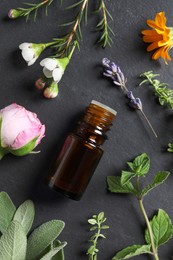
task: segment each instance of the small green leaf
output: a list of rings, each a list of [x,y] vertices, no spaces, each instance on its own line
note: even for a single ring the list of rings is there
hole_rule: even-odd
[[[104,219],[104,212],[100,212],[98,215],[98,220],[101,221]]]
[[[153,234],[155,246],[157,247],[167,242],[173,235],[173,225],[171,220],[165,211],[161,209],[159,209],[158,214],[157,216],[156,214],[150,222]],[[147,228],[145,234],[145,239],[148,245],[149,244],[151,243],[150,240],[148,230]]]
[[[3,260],[25,260],[26,253],[26,249],[27,243],[26,235],[22,227],[18,222],[14,221],[12,221],[7,230],[2,236],[0,240],[0,259]]]
[[[32,232],[28,239],[27,251],[27,255],[26,259],[29,260],[33,260],[38,259],[38,258],[43,251],[57,238],[62,231],[65,225],[63,221],[57,220],[53,220],[43,224],[36,229]]]
[[[117,176],[108,176],[107,179],[107,183],[109,191],[113,193],[123,193],[136,194],[137,192],[132,183],[130,182],[122,186],[121,181],[121,177]]]
[[[54,256],[68,244],[66,242],[62,242],[61,244],[56,247],[51,249],[47,254],[40,258],[40,260],[48,260],[52,259],[53,255]]]
[[[167,179],[170,174],[169,172],[165,171],[163,172],[158,172],[155,177],[152,184],[148,185],[147,186],[147,187],[142,190],[142,196],[144,196],[154,188],[161,184]]]
[[[121,260],[126,259],[139,255],[147,253],[151,253],[150,250],[150,245],[133,245],[131,246],[130,246],[122,250],[115,255],[112,259],[113,260]]]
[[[100,229],[109,229],[109,226],[105,225],[104,225],[100,227],[102,228]]]
[[[88,222],[89,224],[94,225],[98,222],[94,219],[89,219]]]
[[[0,232],[3,233],[5,232],[12,220],[14,214],[16,210],[16,209],[13,203],[10,198],[6,192],[0,192]]]
[[[133,172],[123,171],[122,170],[121,181],[122,186],[127,184],[132,178],[136,176],[136,173]]]
[[[168,146],[167,152],[168,151],[169,152],[173,152],[173,143],[169,143]]]
[[[21,204],[20,206],[16,211],[13,220],[19,221],[18,222],[21,224],[25,231],[27,235],[32,225],[34,218],[35,214],[34,205],[32,201],[28,200]]]
[[[135,158],[133,162],[133,168],[135,173],[137,173],[137,175],[142,176],[146,175],[148,173],[150,166],[150,160],[146,153],[144,153],[140,155]]]

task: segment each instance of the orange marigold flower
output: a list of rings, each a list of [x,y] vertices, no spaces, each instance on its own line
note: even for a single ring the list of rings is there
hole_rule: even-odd
[[[166,22],[167,20],[164,12],[161,12],[156,14],[155,20],[147,20],[147,25],[153,29],[149,30],[144,30],[142,31],[143,37],[143,41],[148,43],[152,43],[148,46],[147,51],[149,52],[155,50],[153,56],[152,54],[152,59],[155,60],[156,60],[161,57],[163,58],[166,64],[167,64],[167,60],[171,60],[171,58],[168,53],[168,52],[173,46],[173,28],[169,27],[166,26]]]

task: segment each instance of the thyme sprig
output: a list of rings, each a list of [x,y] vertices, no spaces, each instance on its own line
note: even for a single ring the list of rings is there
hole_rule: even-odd
[[[44,0],[37,4],[38,3],[25,3],[23,4],[27,7],[26,8],[20,7],[15,9],[11,9],[9,12],[9,17],[11,18],[26,17],[26,21],[28,21],[29,18],[32,13],[35,15],[33,15],[34,17],[34,22],[36,19],[38,11],[41,7],[45,6],[45,10],[46,16],[48,13],[48,8],[54,0]]]
[[[173,109],[173,90],[167,87],[169,85],[166,83],[161,83],[158,79],[154,79],[159,76],[161,75],[157,74],[154,74],[153,71],[149,71],[140,75],[140,77],[145,78],[140,84],[141,85],[148,83],[152,86],[153,86],[155,93],[156,96],[158,97],[160,105],[166,105],[168,109],[169,108]]]
[[[102,15],[102,17],[98,24],[97,23],[96,30],[97,30],[101,32],[101,36],[98,41],[98,43],[101,47],[105,48],[108,44],[111,48],[113,41],[110,34],[115,35],[113,31],[108,23],[108,16],[112,21],[113,19],[105,4],[104,0],[100,0],[98,9],[97,9],[95,13],[101,13]]]
[[[97,247],[97,243],[99,238],[106,238],[102,233],[101,235],[101,230],[104,230],[109,228],[110,227],[106,225],[102,225],[106,220],[106,218],[104,214],[104,212],[101,212],[97,215],[93,215],[91,219],[88,220],[88,223],[92,225],[91,229],[90,227],[90,231],[94,231],[96,230],[95,234],[90,238],[89,242],[93,243],[92,244],[89,248],[87,252],[88,258],[88,260],[97,260],[97,255],[99,251]]]

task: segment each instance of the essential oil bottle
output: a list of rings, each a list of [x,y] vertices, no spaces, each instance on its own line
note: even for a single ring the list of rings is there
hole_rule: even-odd
[[[78,123],[76,130],[68,135],[63,145],[58,154],[56,159],[51,168],[48,177],[48,183],[49,187],[56,191],[60,192],[74,200],[79,200],[87,186],[103,154],[103,151],[100,147],[103,143],[106,138],[105,134],[112,122],[116,115],[116,111],[101,103],[93,100],[87,108],[82,119]]]

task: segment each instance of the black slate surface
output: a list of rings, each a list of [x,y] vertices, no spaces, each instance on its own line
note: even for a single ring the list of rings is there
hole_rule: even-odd
[[[61,240],[65,240],[69,243],[65,250],[66,260],[80,260],[87,259],[85,253],[88,247],[87,241],[91,235],[88,230],[87,219],[93,214],[104,210],[110,228],[106,233],[107,239],[99,242],[100,251],[99,260],[105,260],[109,259],[119,250],[129,245],[144,243],[143,233],[145,225],[135,198],[130,196],[114,195],[107,192],[105,179],[107,175],[119,175],[121,170],[126,168],[125,162],[131,160],[140,153],[145,152],[151,157],[151,170],[146,182],[153,179],[154,173],[160,170],[172,170],[173,164],[172,155],[166,152],[166,144],[173,140],[172,133],[172,111],[160,106],[153,95],[151,88],[145,87],[137,87],[140,81],[138,75],[145,71],[152,70],[160,74],[161,81],[169,83],[172,88],[173,76],[173,65],[171,61],[168,66],[162,61],[151,61],[150,56],[146,51],[146,45],[141,41],[140,30],[147,28],[145,19],[154,19],[156,12],[165,11],[169,26],[173,26],[173,8],[172,1],[152,0],[148,1],[132,0],[107,1],[107,5],[114,19],[111,25],[115,33],[113,48],[99,49],[95,46],[96,36],[93,31],[97,21],[92,13],[89,17],[88,26],[83,28],[83,39],[80,52],[76,51],[60,84],[60,95],[55,99],[46,101],[34,87],[34,82],[41,74],[41,68],[38,63],[28,68],[20,55],[18,45],[23,42],[46,42],[59,35],[64,30],[57,25],[69,19],[74,15],[69,12],[64,13],[60,8],[57,1],[50,7],[48,18],[40,11],[36,24],[32,21],[25,23],[24,19],[10,21],[6,18],[9,8],[21,6],[21,0],[3,0],[0,4],[0,77],[1,81],[0,92],[0,109],[14,102],[24,106],[29,110],[36,112],[41,121],[46,124],[46,136],[40,145],[41,153],[20,158],[8,155],[0,163],[0,190],[7,191],[17,206],[29,197],[35,202],[36,212],[34,227],[50,219],[62,219],[67,224],[61,236]],[[81,201],[77,202],[66,198],[51,191],[44,184],[44,178],[47,172],[59,146],[68,132],[72,130],[80,115],[93,98],[117,110],[117,118],[108,135],[109,139],[103,146],[105,151],[104,155]],[[101,76],[101,69],[100,64],[103,57],[108,57],[120,65],[128,80],[128,87],[138,96],[142,99],[145,111],[158,134],[158,139],[154,138],[140,114],[132,111],[127,106],[126,101],[121,91]],[[173,220],[173,179],[171,175],[168,181],[150,194],[144,201],[150,218],[160,208],[165,209]],[[159,249],[160,259],[165,260],[170,259],[173,254],[172,241]],[[150,256],[140,256],[135,259],[150,259]],[[50,51],[46,51],[39,60],[48,55]],[[96,7],[95,1],[91,1],[92,8]]]

